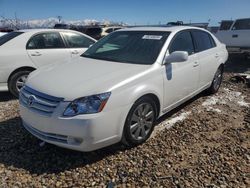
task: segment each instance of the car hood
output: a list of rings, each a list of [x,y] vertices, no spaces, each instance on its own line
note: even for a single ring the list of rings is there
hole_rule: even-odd
[[[113,88],[117,88],[127,81],[133,80],[133,76],[135,76],[147,70],[152,65],[140,65],[125,63],[113,62],[101,60],[97,60],[88,58],[81,57],[77,59],[63,64],[50,66],[41,68],[31,73],[27,80],[26,85],[31,88],[38,91],[52,96],[65,98],[63,100],[69,101],[73,100],[77,98],[105,92],[113,90]]]

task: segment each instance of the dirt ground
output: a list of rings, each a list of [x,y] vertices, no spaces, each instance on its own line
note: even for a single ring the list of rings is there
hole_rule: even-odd
[[[250,69],[250,60],[244,60],[238,57],[231,57],[226,65],[224,80],[222,86],[216,95],[209,96],[204,92],[175,110],[162,117],[157,123],[154,133],[146,143],[134,148],[126,148],[118,144],[94,152],[84,153],[67,150],[48,144],[42,147],[39,145],[40,141],[31,135],[22,127],[18,110],[18,102],[7,93],[0,93],[0,187],[118,187],[178,187],[205,187],[209,188],[222,187],[250,187],[250,89],[245,83],[237,83],[231,79],[235,72],[244,72]]]

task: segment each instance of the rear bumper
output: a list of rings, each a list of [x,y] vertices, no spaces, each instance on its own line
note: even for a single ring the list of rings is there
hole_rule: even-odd
[[[229,53],[234,54],[250,54],[250,47],[240,47],[228,46],[227,49]]]

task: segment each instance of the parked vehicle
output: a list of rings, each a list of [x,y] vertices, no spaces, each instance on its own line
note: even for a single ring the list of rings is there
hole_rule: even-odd
[[[221,42],[226,44],[229,53],[239,53],[243,54],[250,55],[250,18],[245,18],[247,19],[238,19],[234,21],[228,20],[222,21],[221,24],[220,28],[216,35]]]
[[[150,136],[154,128],[154,123],[156,119],[183,103],[202,91],[207,89],[210,93],[216,93],[221,85],[224,64],[227,59],[228,55],[225,45],[220,43],[214,36],[206,30],[192,27],[176,26],[178,27],[156,27],[123,29],[112,33],[89,48],[80,58],[53,68],[42,68],[32,73],[20,93],[20,112],[24,127],[35,136],[47,142],[66,148],[82,151],[92,151],[121,141],[131,147],[145,142]]]
[[[86,26],[78,25],[58,24],[55,24],[54,28],[57,29],[69,29],[84,33],[85,34],[94,38],[97,40],[98,40],[103,37],[114,31],[118,30],[124,27],[120,26],[106,26],[108,27],[101,25],[90,25]]]
[[[106,27],[102,28],[101,38],[102,37],[107,36],[109,34],[120,29],[122,29],[122,27],[120,26],[108,26],[110,27]]]
[[[22,88],[26,80],[29,73],[42,66],[51,64],[60,63],[67,60],[78,57],[91,45],[96,42],[96,40],[88,36],[78,32],[67,30],[40,29],[38,30],[22,30],[9,33],[5,35],[0,38],[0,91],[10,91],[13,95],[17,97],[20,89]]]
[[[0,37],[6,34],[8,33],[2,32],[0,32]]]

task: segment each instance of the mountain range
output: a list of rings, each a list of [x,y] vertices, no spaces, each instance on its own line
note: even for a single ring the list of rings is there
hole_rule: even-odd
[[[29,28],[50,28],[54,27],[55,24],[59,23],[59,19],[57,18],[38,19],[30,20],[9,19],[8,19],[0,17],[0,27],[6,27],[22,29]],[[116,24],[115,22],[107,21],[108,20],[98,21],[94,19],[85,19],[83,20],[76,20],[64,21],[66,20],[60,21],[60,23],[76,25],[91,25],[106,24],[104,25],[112,24]]]

